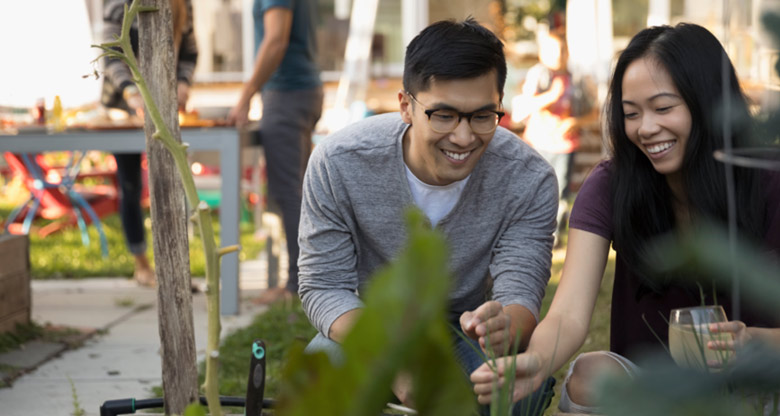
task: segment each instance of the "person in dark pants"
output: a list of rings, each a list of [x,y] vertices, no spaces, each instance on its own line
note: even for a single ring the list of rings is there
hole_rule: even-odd
[[[147,246],[143,221],[143,214],[140,203],[143,185],[141,174],[141,154],[115,154],[120,192],[120,215],[128,249],[133,254],[135,263],[134,276],[138,283],[147,286],[154,286],[156,282],[155,274],[146,255]],[[171,9],[173,17],[174,36],[177,61],[177,99],[180,109],[184,108],[188,98],[198,54],[193,28],[191,0],[171,0]],[[107,59],[105,66],[101,102],[105,107],[122,109],[132,116],[143,117],[143,101],[138,89],[132,80],[132,74],[126,64],[117,59]],[[125,4],[129,4],[131,0],[112,0],[105,6],[104,21],[104,40],[113,41],[120,35]],[[132,46],[136,54],[138,46],[138,29],[137,20],[132,23],[130,33]]]
[[[316,2],[312,0],[255,0],[253,12],[254,16],[257,51],[254,69],[250,79],[244,84],[239,101],[229,114],[228,121],[241,127],[247,123],[250,100],[258,90],[261,94],[263,108],[258,135],[265,152],[269,194],[271,199],[280,209],[286,238],[289,262],[286,288],[269,288],[259,302],[270,302],[282,296],[289,296],[298,292],[298,224],[300,218],[302,179],[311,149],[312,132],[322,112],[323,92],[318,68],[315,62],[316,50]]]

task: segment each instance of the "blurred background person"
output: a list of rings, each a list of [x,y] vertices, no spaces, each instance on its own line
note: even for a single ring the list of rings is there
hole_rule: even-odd
[[[128,249],[133,254],[135,263],[134,278],[140,285],[151,286],[156,285],[156,276],[146,255],[147,247],[141,203],[143,184],[141,173],[141,153],[119,153],[114,155],[117,165],[117,173],[120,189],[120,216]],[[170,0],[173,22],[175,56],[177,60],[176,71],[177,81],[177,98],[179,110],[183,110],[189,97],[189,92],[198,55],[198,51],[193,28],[192,9],[191,0]],[[130,116],[143,117],[143,101],[128,66],[119,59],[107,59],[105,64],[101,103],[108,108],[117,108],[126,111]],[[109,0],[104,9],[104,41],[113,41],[120,35],[124,13],[125,4],[129,5],[132,0]],[[138,54],[138,23],[136,19],[131,26],[130,35],[134,53]]]
[[[563,30],[557,29],[550,32],[540,32],[538,41],[539,53],[539,62],[529,69],[522,87],[522,92],[513,98],[512,124],[525,123],[522,138],[538,151],[554,168],[558,182],[560,203],[557,217],[559,230],[568,207],[567,203],[570,173],[573,162],[573,156],[579,144],[579,130],[574,112],[575,89],[572,80],[572,76],[567,67],[568,52]],[[556,244],[558,240],[556,231]]]
[[[265,152],[268,188],[271,202],[277,204],[280,210],[286,238],[288,253],[288,280],[285,288],[269,288],[257,302],[268,303],[282,296],[298,293],[298,268],[297,264],[299,249],[297,240],[301,206],[303,174],[311,151],[313,130],[322,113],[323,101],[323,91],[316,60],[316,0],[255,0],[253,10],[255,38],[257,49],[255,62],[251,77],[243,86],[239,100],[228,116],[228,122],[241,127],[247,123],[250,101],[256,92],[260,92],[263,110],[257,137]]]

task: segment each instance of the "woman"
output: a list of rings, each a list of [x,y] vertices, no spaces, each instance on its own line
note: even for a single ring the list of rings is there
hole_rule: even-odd
[[[650,349],[662,348],[654,333],[666,341],[668,329],[665,319],[673,308],[700,305],[702,291],[708,304],[714,303],[712,292],[718,293],[717,300],[731,317],[731,294],[702,276],[687,281],[652,274],[643,248],[654,237],[693,228],[703,219],[725,223],[728,217],[724,166],[712,158],[713,151],[723,147],[721,104],[727,96],[731,100],[732,140],[735,146],[747,145],[750,126],[748,108],[731,63],[726,70],[728,85],[723,89],[721,58],[726,54],[717,39],[705,29],[692,24],[646,28],[633,38],[617,62],[606,107],[612,157],[595,168],[580,191],[571,213],[567,254],[560,283],[550,309],[533,334],[526,353],[514,357],[516,363],[514,400],[520,399],[561,366],[576,352],[586,337],[611,242],[617,253],[611,315],[611,351],[582,354],[573,364],[564,384],[560,407],[563,412],[592,413],[598,411],[588,387],[595,373],[605,371],[630,376],[637,368],[630,360]],[[737,167],[735,175],[738,228],[742,235],[763,242],[774,255],[780,255],[780,175]],[[714,349],[729,349],[755,338],[780,344],[778,317],[767,316],[748,308],[742,301],[741,320],[719,325],[719,331],[733,333],[736,342],[707,347]],[[508,359],[499,363],[497,376],[485,364],[471,375],[480,401],[488,403],[495,378],[504,379],[503,370],[509,367]]]
[[[134,278],[141,285],[153,287],[156,283],[156,277],[146,255],[147,249],[141,204],[142,183],[141,174],[141,154],[123,154],[114,154],[117,164],[117,173],[120,189],[120,215],[128,249],[133,254],[135,263]],[[189,87],[192,81],[198,52],[193,29],[192,10],[190,0],[171,0],[175,54],[177,61],[176,73],[177,79],[177,99],[179,108],[184,110],[189,94]],[[118,59],[107,59],[105,66],[105,74],[101,101],[106,107],[123,109],[133,116],[143,116],[143,101],[139,91],[132,79],[132,75],[127,65]],[[124,13],[124,6],[130,4],[132,0],[112,0],[105,6],[104,21],[104,37],[106,41],[113,41],[120,35]],[[137,20],[132,23],[130,34],[133,49],[137,56],[138,40],[138,25]]]

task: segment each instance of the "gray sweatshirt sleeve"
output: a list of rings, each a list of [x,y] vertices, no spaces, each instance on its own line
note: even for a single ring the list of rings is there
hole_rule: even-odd
[[[357,295],[358,284],[356,247],[349,224],[348,204],[339,202],[338,192],[342,181],[332,155],[326,153],[327,144],[323,144],[316,147],[310,159],[304,179],[299,238],[300,253],[299,260],[299,292],[305,312],[312,323],[322,334],[327,336],[331,325],[339,316],[353,309],[361,308],[363,304]]]
[[[126,3],[124,0],[112,0],[104,7],[103,26],[103,40],[107,42],[114,41],[121,35],[121,31],[124,14],[124,7]],[[134,84],[131,72],[128,66],[120,60],[115,58],[106,58],[104,72],[106,78],[106,82],[110,82],[116,90],[121,90],[128,85]],[[133,25],[138,25],[134,21]]]
[[[557,183],[551,167],[540,174],[540,180],[534,183],[536,189],[528,189],[527,203],[519,206],[517,212],[512,213],[512,221],[499,240],[493,251],[493,260],[490,265],[490,273],[494,277],[493,288],[493,298],[505,306],[515,304],[523,306],[530,310],[538,321],[541,304],[550,276],[552,254],[553,234],[555,229],[558,204]]]

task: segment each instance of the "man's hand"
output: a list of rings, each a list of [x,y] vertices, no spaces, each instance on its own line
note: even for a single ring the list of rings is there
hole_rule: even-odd
[[[506,355],[510,347],[514,342],[515,332],[510,315],[505,312],[503,307],[498,301],[488,301],[473,311],[468,311],[463,313],[460,318],[460,324],[464,333],[471,338],[478,341],[482,349],[486,351],[488,348],[498,356]]]
[[[232,108],[228,115],[227,121],[229,125],[234,125],[238,127],[242,127],[248,123],[249,102],[244,102],[242,101]]]

